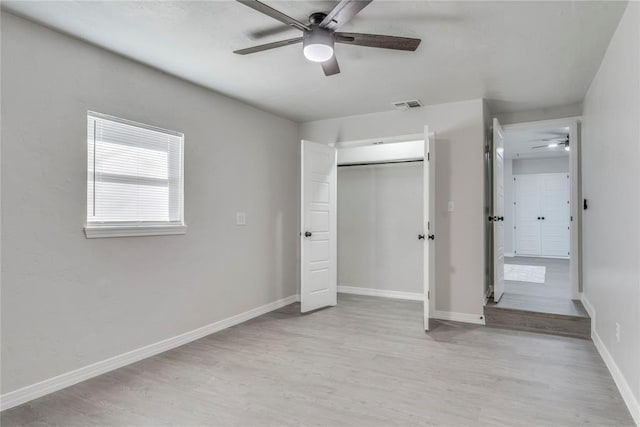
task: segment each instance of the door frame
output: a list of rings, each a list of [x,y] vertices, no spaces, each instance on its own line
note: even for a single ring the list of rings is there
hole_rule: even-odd
[[[354,140],[338,141],[334,143],[326,144],[336,148],[339,155],[340,149],[372,145],[381,143],[386,144],[398,143],[414,141],[426,141],[424,136],[428,136],[433,139],[435,145],[435,133],[429,130],[426,135],[424,133],[418,133],[392,136]],[[436,291],[435,286],[435,280],[430,280],[428,284],[429,300],[429,308],[430,318],[434,318],[435,310],[435,295]],[[427,161],[426,157],[426,153],[423,153],[423,161]],[[339,157],[336,164],[340,165]],[[300,262],[298,262],[298,268],[300,268]],[[434,246],[434,255],[435,253],[435,244]],[[337,235],[337,239],[341,238]],[[425,233],[427,231],[425,227]],[[299,184],[301,187],[302,183]]]
[[[570,257],[570,279],[573,299],[580,299],[582,291],[582,276],[581,263],[582,253],[581,246],[582,234],[581,230],[582,210],[582,194],[580,162],[580,156],[581,142],[580,131],[582,116],[575,116],[566,118],[547,120],[516,123],[514,124],[502,125],[503,131],[538,128],[557,127],[567,127],[569,130],[569,142],[571,148],[569,152],[570,166],[569,170],[570,180]],[[493,171],[491,171],[492,177],[493,179]]]

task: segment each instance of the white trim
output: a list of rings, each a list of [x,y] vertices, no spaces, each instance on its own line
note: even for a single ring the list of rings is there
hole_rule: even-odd
[[[140,128],[157,132],[167,134],[181,138],[184,138],[184,133],[171,130],[152,125],[150,125],[110,115],[89,110],[87,112],[87,116],[98,119],[106,120],[114,122],[128,125]]]
[[[515,257],[515,254],[513,253],[504,253],[504,257]]]
[[[592,328],[592,332],[595,327],[595,310],[590,302],[584,293],[580,293],[579,296],[584,308],[587,312],[591,319]]]
[[[400,299],[418,301],[423,301],[424,297],[423,293],[419,293],[387,290],[347,286],[338,285],[338,293],[362,295],[379,297]]]
[[[581,231],[582,201],[581,188],[580,153],[581,137],[578,125],[582,123],[582,116],[573,116],[564,118],[526,122],[516,123],[503,126],[503,130],[507,131],[523,129],[554,127],[568,127],[571,149],[569,153],[570,161],[570,214],[573,218],[573,222],[570,222],[570,256],[565,259],[570,259],[570,279],[573,298],[579,298],[581,283],[580,284],[581,256],[580,250],[581,242]]]
[[[254,318],[298,301],[300,295],[293,295],[196,329],[116,356],[112,357],[54,377],[4,394],[0,396],[0,410],[5,410],[27,402],[97,376],[141,360],[161,353]]]
[[[341,148],[361,146],[372,145],[372,144],[381,142],[386,143],[391,143],[411,141],[420,140],[424,140],[424,133],[419,133],[417,134],[413,134],[393,136],[382,137],[365,139],[360,140],[342,141],[337,141],[335,144],[336,148]]]
[[[515,257],[532,258],[554,259],[569,260],[570,260],[570,257],[555,256],[541,255],[535,255],[521,254],[517,254],[513,256]]]
[[[640,426],[640,403],[636,398],[626,379],[625,378],[597,332],[595,319],[596,311],[584,293],[581,293],[581,300],[585,309],[591,318],[591,338],[602,359],[607,367],[626,405],[634,420],[636,425]]]
[[[445,320],[461,322],[481,325],[485,325],[485,320],[483,315],[477,315],[465,313],[461,313],[444,311],[438,311],[437,309],[432,317],[433,318],[441,320]]]
[[[175,235],[181,235],[186,234],[187,229],[187,225],[150,225],[146,226],[85,226],[84,230],[86,238],[99,238],[118,237],[141,236]]]
[[[552,127],[569,126],[575,123],[582,123],[582,116],[573,116],[559,119],[542,120],[536,121],[524,122],[502,125],[504,131],[511,130],[528,129],[534,127]]]

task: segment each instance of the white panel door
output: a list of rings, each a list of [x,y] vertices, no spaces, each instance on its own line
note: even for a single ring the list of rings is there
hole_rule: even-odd
[[[424,248],[423,252],[424,260],[424,292],[423,311],[424,327],[425,331],[429,331],[429,318],[434,296],[431,290],[435,289],[436,266],[435,259],[435,211],[435,174],[436,170],[435,165],[435,134],[429,134],[428,127],[425,127],[425,138],[423,170],[423,204],[424,226],[425,233],[421,235],[424,243]]]
[[[541,228],[540,233],[540,255],[552,257],[569,257],[570,233],[570,207],[569,200],[570,182],[568,174],[545,174],[539,175],[540,195],[540,211],[541,219],[540,224]]]
[[[515,186],[515,231],[515,246],[514,251],[516,255],[540,255],[541,246],[540,237],[541,218],[540,207],[540,189],[538,176],[534,175],[519,175],[514,178]]]
[[[305,312],[337,304],[337,240],[336,236],[337,214],[337,197],[336,148],[325,145],[302,140],[301,155],[301,221],[301,312]]]
[[[493,273],[494,302],[498,302],[504,292],[504,191],[504,138],[502,128],[498,120],[494,117],[493,122],[493,214],[492,218],[493,226]]]

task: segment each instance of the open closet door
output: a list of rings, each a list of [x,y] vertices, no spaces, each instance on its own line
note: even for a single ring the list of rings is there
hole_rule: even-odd
[[[301,312],[306,312],[329,306],[334,306],[337,302],[337,235],[336,231],[337,221],[337,197],[336,148],[303,140],[301,148],[301,303]]]
[[[432,290],[435,286],[435,177],[435,135],[429,132],[428,127],[425,127],[425,138],[423,170],[423,204],[424,226],[425,234],[420,235],[424,243],[424,310],[424,327],[425,331],[429,331],[429,324],[430,310],[433,306],[432,299],[434,296]]]
[[[494,301],[498,302],[504,292],[504,186],[504,136],[502,128],[498,120],[494,117],[493,122],[493,216],[489,219],[493,221],[493,275]]]

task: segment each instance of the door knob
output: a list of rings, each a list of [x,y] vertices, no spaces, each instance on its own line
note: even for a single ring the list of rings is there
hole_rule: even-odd
[[[541,217],[542,220],[545,220],[545,217]]]
[[[499,221],[504,221],[504,216],[501,216],[499,217],[498,218]]]
[[[541,217],[537,217],[537,220],[541,220]]]
[[[420,239],[424,240],[425,239],[425,235],[423,234],[418,234],[418,238],[420,241]]]
[[[435,236],[434,234],[430,234],[429,236],[428,234],[428,239],[431,240],[435,240]]]
[[[311,237],[312,235],[312,233],[308,231],[307,230],[304,234],[305,237]]]

